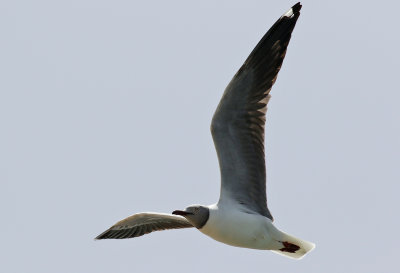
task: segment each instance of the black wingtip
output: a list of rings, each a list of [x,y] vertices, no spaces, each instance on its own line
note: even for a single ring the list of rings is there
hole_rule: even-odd
[[[301,9],[302,7],[301,3],[299,2],[295,4],[292,8],[294,14],[298,13]]]
[[[95,236],[94,240],[99,240],[106,239],[110,238],[108,236],[110,229],[107,230],[100,234],[96,237]]]
[[[295,18],[297,20],[298,16],[299,17],[302,6],[300,2],[298,2],[298,3],[291,7],[281,18],[284,17],[291,18],[289,19]]]

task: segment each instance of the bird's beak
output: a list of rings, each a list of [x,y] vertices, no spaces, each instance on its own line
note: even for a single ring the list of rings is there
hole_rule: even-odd
[[[184,216],[188,215],[192,215],[194,213],[178,210],[176,210],[172,212],[172,214],[177,215]]]

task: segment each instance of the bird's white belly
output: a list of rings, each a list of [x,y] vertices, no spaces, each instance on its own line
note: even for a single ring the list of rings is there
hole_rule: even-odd
[[[217,241],[230,245],[240,247],[256,249],[276,249],[280,244],[278,245],[276,240],[271,237],[271,232],[274,232],[275,228],[272,224],[271,220],[263,216],[256,214],[250,214],[236,210],[219,208],[215,205],[209,207],[210,209],[210,213],[209,218],[205,226],[198,230]]]

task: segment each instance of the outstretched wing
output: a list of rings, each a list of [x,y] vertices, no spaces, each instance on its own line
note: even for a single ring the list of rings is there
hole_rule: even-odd
[[[227,87],[212,119],[211,130],[219,161],[221,176],[221,184],[220,203],[228,199],[240,204],[247,211],[263,215],[273,220],[272,216],[267,207],[266,192],[266,177],[264,147],[264,131],[266,107],[270,97],[269,93],[281,67],[291,35],[300,14],[301,4],[297,3],[274,24],[257,45]]]
[[[193,227],[185,218],[168,214],[154,213],[140,213],[131,216],[122,220],[118,222],[107,230],[96,237],[95,239],[122,239],[138,237],[152,232],[157,231],[169,229],[173,229],[188,228]]]

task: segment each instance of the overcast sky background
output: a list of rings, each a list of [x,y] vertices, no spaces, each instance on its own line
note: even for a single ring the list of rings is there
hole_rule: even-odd
[[[149,211],[170,212],[194,203],[209,204],[216,202],[219,196],[219,169],[209,127],[212,116],[225,87],[253,48],[272,24],[296,2],[292,1],[119,1],[88,0],[50,1],[2,1],[0,5],[0,210],[1,217],[0,271],[9,273],[134,272],[383,272],[397,272],[399,249],[399,201],[400,109],[399,66],[400,60],[399,1],[302,1],[303,7],[272,95],[267,116],[266,141],[268,202],[277,227],[289,233],[316,243],[316,249],[301,261],[294,261],[270,252],[229,247],[206,237],[195,229],[158,232],[135,239],[94,241],[94,237],[119,220],[137,212]]]

